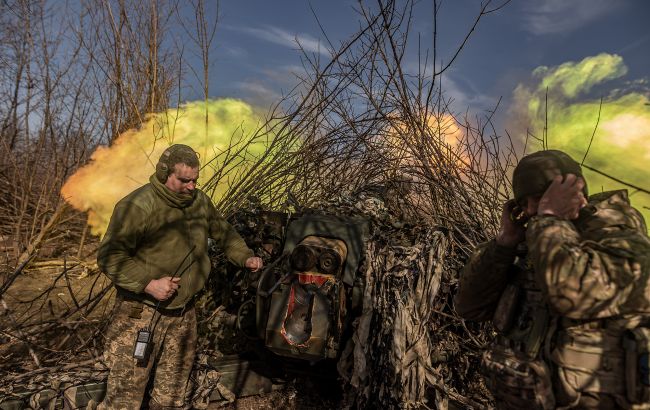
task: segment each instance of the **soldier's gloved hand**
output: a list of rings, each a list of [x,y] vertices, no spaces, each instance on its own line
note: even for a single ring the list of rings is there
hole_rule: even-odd
[[[515,248],[517,245],[525,240],[525,229],[523,225],[515,223],[511,217],[513,210],[517,205],[514,199],[510,199],[504,204],[501,217],[501,224],[496,239],[498,245],[510,248]]]
[[[179,286],[180,277],[175,277],[173,278],[168,276],[158,279],[151,280],[144,290],[148,294],[152,296],[159,301],[163,301],[168,299],[175,293]]]
[[[553,215],[566,220],[573,220],[578,217],[580,209],[584,207],[587,203],[583,190],[585,183],[583,179],[573,174],[567,174],[563,181],[562,175],[556,176],[540,200],[537,213],[539,215]]]
[[[256,272],[260,270],[263,266],[263,261],[261,258],[257,257],[249,257],[245,262],[245,267],[249,269],[254,272]]]

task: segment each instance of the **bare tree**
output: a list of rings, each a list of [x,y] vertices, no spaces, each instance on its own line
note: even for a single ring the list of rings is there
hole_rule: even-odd
[[[143,2],[132,1],[91,0],[84,4],[83,24],[77,32],[79,43],[83,45],[85,57],[92,62],[92,73],[97,95],[101,105],[101,113],[105,119],[102,130],[104,137],[109,144],[124,131],[139,126],[145,118],[146,114],[163,111],[170,106],[174,92],[181,92],[176,88],[180,74],[176,60],[176,51],[171,40],[170,27],[173,23],[175,1],[152,0]]]
[[[202,64],[200,73],[190,63],[189,67],[195,77],[202,86],[203,97],[205,106],[204,125],[204,129],[205,151],[201,153],[204,159],[208,157],[207,153],[209,128],[208,122],[209,118],[208,106],[210,95],[209,78],[211,65],[210,52],[211,52],[219,16],[219,1],[214,1],[215,9],[213,18],[211,19],[207,16],[208,11],[204,0],[193,0],[191,3],[194,14],[194,19],[193,23],[184,20],[182,14],[177,10],[178,18],[182,25],[186,34],[191,40],[198,50]]]

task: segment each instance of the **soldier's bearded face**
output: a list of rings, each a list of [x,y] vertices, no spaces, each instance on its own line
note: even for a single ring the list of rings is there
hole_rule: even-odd
[[[191,167],[183,163],[174,165],[174,171],[169,175],[165,184],[172,192],[184,194],[190,194],[196,187],[199,171],[198,167]]]

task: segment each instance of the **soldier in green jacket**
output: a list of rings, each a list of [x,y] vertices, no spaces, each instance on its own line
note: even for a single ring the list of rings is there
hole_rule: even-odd
[[[254,255],[237,232],[218,213],[208,196],[196,188],[199,171],[199,160],[194,150],[187,145],[175,144],[164,151],[148,184],[132,192],[117,203],[98,252],[98,266],[113,282],[117,291],[115,315],[106,335],[105,359],[110,369],[106,396],[99,408],[136,409],[140,407],[151,372],[155,372],[149,408],[188,408],[190,391],[189,379],[196,348],[196,315],[193,307],[194,297],[203,287],[211,270],[211,265],[208,255],[208,237],[213,239],[232,263],[256,271],[262,267],[262,260]],[[148,329],[151,334],[151,343],[139,345],[140,351],[134,346],[140,329]]]
[[[487,384],[501,409],[531,409],[580,408],[591,409],[650,408],[650,242],[642,215],[631,206],[625,190],[598,193],[589,197],[579,164],[562,151],[547,150],[526,156],[518,164],[513,175],[514,199],[504,204],[500,229],[495,239],[478,247],[465,266],[455,300],[456,311],[465,319],[481,321],[492,320],[496,333],[494,340],[483,356],[482,364]]]

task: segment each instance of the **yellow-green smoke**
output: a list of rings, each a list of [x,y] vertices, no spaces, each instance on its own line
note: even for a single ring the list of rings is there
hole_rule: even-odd
[[[88,211],[90,225],[93,233],[99,235],[104,234],[115,204],[123,197],[133,190],[147,183],[162,152],[173,143],[181,143],[193,147],[200,155],[202,168],[200,174],[199,185],[210,179],[222,164],[224,153],[230,148],[232,153],[250,141],[250,136],[260,127],[262,120],[251,106],[241,101],[232,99],[221,99],[205,102],[193,102],[150,116],[140,128],[127,131],[119,136],[110,147],[101,146],[92,154],[90,163],[80,169],[67,180],[62,190],[62,196],[78,210]],[[237,154],[241,157],[253,158],[265,151],[267,141],[257,141],[248,145],[246,150]],[[221,185],[214,193],[215,198],[221,195],[227,187]],[[230,176],[237,171],[230,168]],[[206,134],[206,107],[208,121]],[[237,164],[237,159],[231,163]]]
[[[547,126],[546,136],[549,148],[564,150],[581,163],[593,136],[593,142],[584,161],[588,165],[631,184],[650,190],[650,108],[648,96],[636,91],[611,90],[600,105],[600,96],[586,96],[593,88],[611,80],[623,77],[628,71],[620,55],[601,54],[596,56],[588,57],[579,62],[568,62],[556,67],[539,67],[533,73],[534,84],[525,85],[521,84],[515,89],[515,118],[524,124],[538,138],[543,137],[545,122]],[[650,223],[650,196],[586,169],[584,173],[591,193],[626,188],[631,195],[632,204],[644,214],[646,221]],[[540,149],[540,145],[530,147],[536,143],[528,139],[528,152]]]
[[[534,70],[533,76],[541,79],[537,92],[545,92],[547,88],[552,89],[559,89],[566,97],[573,98],[577,97],[581,92],[587,92],[594,86],[608,80],[618,78],[627,73],[627,68],[624,64],[623,59],[619,56],[604,53],[594,57],[588,57],[579,62],[567,62],[552,68],[541,66]]]

